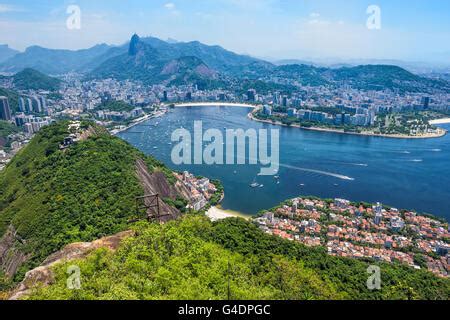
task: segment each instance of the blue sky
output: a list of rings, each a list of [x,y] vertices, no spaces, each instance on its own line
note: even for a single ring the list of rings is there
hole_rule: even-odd
[[[209,44],[217,44],[234,51],[264,58],[282,59],[286,58],[311,59],[354,59],[359,58],[398,59],[414,61],[450,61],[450,1],[446,0],[229,0],[81,0],[75,1],[53,0],[0,0],[0,42],[21,50],[31,45],[40,45],[45,47],[74,49],[85,48],[99,43],[122,44],[135,32],[142,36],[151,35],[164,39],[171,38],[183,41],[197,40]],[[77,4],[81,10],[81,30],[70,30],[66,28],[67,6]],[[381,10],[381,30],[370,30],[365,26],[369,16],[366,12],[369,5],[377,5]]]

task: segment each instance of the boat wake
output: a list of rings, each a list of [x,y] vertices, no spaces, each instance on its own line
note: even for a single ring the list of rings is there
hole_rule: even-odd
[[[343,180],[354,181],[355,179],[351,177],[344,175],[338,174],[336,173],[319,170],[305,168],[279,163],[272,163],[272,165],[273,165],[277,164],[279,168],[280,167],[306,172],[314,173],[326,176],[328,176],[336,178]],[[278,174],[278,170],[274,170],[274,175]],[[252,159],[254,158],[249,158]]]
[[[331,172],[324,171],[312,169],[305,168],[288,165],[282,164],[280,164],[280,167],[302,171],[307,172],[314,173],[318,174],[332,177],[337,178],[343,180],[354,181],[355,179],[351,177],[344,175],[339,174]]]
[[[350,163],[350,165],[364,167],[368,167],[368,164],[362,163]]]

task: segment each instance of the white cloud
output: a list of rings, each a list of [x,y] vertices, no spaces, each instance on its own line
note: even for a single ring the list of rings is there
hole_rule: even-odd
[[[167,3],[163,6],[167,9],[169,10],[173,10],[177,7],[176,6],[174,3]]]
[[[178,10],[177,9],[175,4],[173,3],[166,3],[164,6],[170,13],[172,16],[179,17],[181,14],[182,13]]]
[[[23,11],[18,7],[6,4],[0,4],[0,13],[16,12]]]
[[[311,13],[310,16],[309,14],[310,18],[314,18],[312,19],[320,17],[320,14],[318,13]]]

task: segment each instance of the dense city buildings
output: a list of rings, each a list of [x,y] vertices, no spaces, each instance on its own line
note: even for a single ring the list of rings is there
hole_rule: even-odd
[[[260,107],[254,114],[253,119],[270,119],[281,124],[298,124],[303,127],[322,127],[350,132],[404,136],[430,136],[446,134],[428,123],[428,119],[450,111],[450,93],[438,93],[424,95],[420,93],[402,93],[387,89],[382,91],[362,90],[344,86],[338,88],[324,85],[316,86],[306,86],[289,79],[272,78],[265,80],[280,84],[296,86],[297,90],[287,94],[280,90],[267,90],[259,91],[252,88],[242,92],[239,82],[227,89],[200,89],[196,84],[172,86],[159,85],[147,85],[138,81],[109,79],[82,81],[80,75],[68,74],[63,77],[64,82],[57,92],[42,90],[20,90],[17,105],[17,111],[12,110],[10,100],[3,96],[0,100],[0,117],[4,120],[11,121],[23,131],[28,138],[46,125],[59,119],[92,119],[116,133],[134,124],[154,116],[160,116],[172,104],[182,102],[205,102],[250,103]],[[418,112],[431,112],[431,116],[419,116]],[[412,111],[415,116],[408,116]]]
[[[0,120],[11,121],[12,118],[11,111],[9,103],[8,98],[3,96],[0,96]]]
[[[326,248],[329,254],[337,256],[388,262],[397,262],[408,265],[414,268],[425,268],[442,277],[448,277],[450,273],[450,261],[449,248],[450,235],[448,223],[439,220],[430,216],[420,215],[415,212],[386,207],[378,203],[372,206],[365,204],[356,204],[344,199],[324,200],[313,198],[296,198],[273,210],[266,212],[254,220],[263,231],[289,240],[301,242],[308,246],[322,246]]]

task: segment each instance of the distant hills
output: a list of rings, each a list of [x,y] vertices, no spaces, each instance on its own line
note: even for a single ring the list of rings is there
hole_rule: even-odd
[[[37,46],[28,47],[25,52],[17,54],[0,64],[0,71],[7,72],[18,72],[27,68],[31,68],[47,74],[60,74],[77,71],[82,71],[95,61],[100,63],[102,56],[106,54],[107,51],[114,48],[105,44],[101,44],[88,49],[78,50],[77,51],[65,50],[49,49]]]
[[[276,63],[272,63],[245,55],[236,54],[219,46],[208,46],[197,41],[189,42],[165,41],[152,37],[141,38],[135,34],[129,42],[121,46],[98,45],[88,49],[75,51],[48,49],[36,46],[28,48],[24,53],[19,53],[0,64],[0,72],[17,72],[26,68],[31,68],[47,74],[61,74],[74,71],[86,74],[88,79],[115,78],[121,80],[126,79],[143,81],[148,84],[162,83],[170,85],[197,84],[200,89],[225,87],[229,88],[236,83],[261,82],[274,83],[273,78],[282,78],[289,79],[298,84],[314,86],[326,85],[333,86],[348,85],[356,89],[373,90],[382,90],[389,89],[401,92],[429,92],[434,91],[447,92],[450,88],[449,81],[443,79],[439,80],[421,77],[391,63],[354,66],[342,64],[325,67],[305,61],[295,60],[287,60]],[[270,91],[270,86],[264,85],[264,88]]]
[[[61,80],[46,75],[36,70],[29,68],[27,68],[19,72],[12,76],[14,87],[19,90],[44,90],[53,91],[57,90],[60,86],[62,82]]]
[[[9,46],[7,45],[0,45],[0,63],[1,63],[5,61],[19,53],[19,52],[13,49],[9,48]]]
[[[213,82],[218,80],[218,73],[212,69],[199,57],[190,55],[178,56],[166,48],[177,45],[167,44],[167,47],[160,44],[158,49],[153,46],[146,41],[141,40],[137,35],[134,35],[130,42],[128,52],[109,59],[104,62],[97,68],[88,75],[92,78],[115,78],[120,80],[129,79],[142,81],[148,84],[164,82],[176,85],[200,82]]]
[[[236,54],[219,46],[208,46],[197,41],[189,42],[183,42],[169,43],[153,37],[149,37],[145,38],[142,38],[142,42],[146,43],[157,50],[164,59],[177,59],[184,56],[194,56],[202,60],[206,65],[215,70],[222,73],[229,73],[231,69],[251,64],[257,62],[263,62],[263,61],[249,56]]]
[[[295,80],[304,85],[316,86],[321,85],[331,85],[335,86],[342,85],[347,85],[356,89],[367,90],[397,90],[400,92],[430,92],[431,90],[446,91],[450,90],[450,83],[442,80],[435,80],[418,76],[400,67],[389,65],[365,65],[353,67],[327,68],[293,64],[291,65],[283,65],[270,70],[270,75]]]

